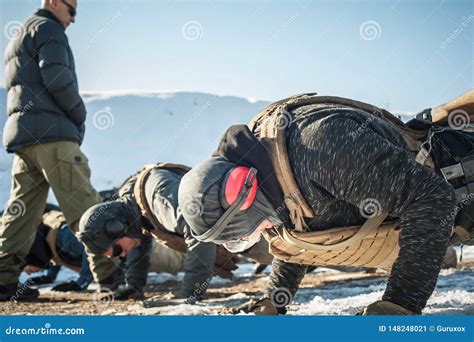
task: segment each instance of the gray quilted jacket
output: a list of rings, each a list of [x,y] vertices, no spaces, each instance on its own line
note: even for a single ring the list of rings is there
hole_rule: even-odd
[[[84,124],[86,117],[86,110],[83,102],[79,94],[73,55],[71,50],[63,27],[52,13],[41,8],[30,18],[25,22],[22,28],[15,38],[11,40],[6,49],[4,59],[6,64],[5,75],[7,94],[7,105],[6,112],[8,116],[4,129],[3,143],[9,153],[20,148],[36,144],[54,141],[73,141],[81,144],[84,136]]]

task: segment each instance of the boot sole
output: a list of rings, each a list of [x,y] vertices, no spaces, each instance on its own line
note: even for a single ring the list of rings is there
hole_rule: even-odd
[[[1,302],[10,301],[14,301],[12,302],[19,301],[27,301],[35,299],[39,297],[39,292],[38,294],[29,296],[21,296],[13,300],[11,299],[15,298],[15,295],[7,294],[9,295],[4,294],[0,294],[0,300]]]

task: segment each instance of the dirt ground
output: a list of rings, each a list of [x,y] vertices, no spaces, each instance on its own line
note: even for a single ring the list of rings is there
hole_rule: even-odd
[[[141,314],[151,314],[145,311],[142,313],[137,310],[137,305],[146,308],[153,308],[153,314],[165,314],[172,306],[180,304],[182,300],[173,298],[172,292],[178,290],[179,285],[178,281],[168,281],[147,288],[145,301],[115,301],[107,293],[99,294],[93,290],[81,293],[72,293],[50,292],[42,293],[38,299],[30,302],[3,302],[0,311],[0,315],[26,315],[30,314],[37,315],[103,315],[120,313]],[[211,284],[203,304],[208,303],[216,304],[237,293],[252,296],[261,296],[266,286],[268,274],[237,279],[225,284]],[[301,288],[316,287],[328,284],[364,279],[369,279],[385,277],[385,273],[368,273],[362,272],[342,273],[331,275],[307,274],[304,279]],[[245,297],[241,296],[240,302],[245,302]],[[105,296],[107,300],[99,300]]]
[[[40,289],[41,295],[38,299],[30,302],[4,302],[0,307],[0,315],[126,315],[164,315],[176,312],[176,306],[183,306],[182,313],[193,314],[192,307],[184,305],[183,300],[175,299],[171,292],[178,290],[179,282],[175,280],[169,280],[162,283],[147,287],[145,302],[132,300],[124,301],[114,300],[111,295],[90,291],[79,293],[71,293],[51,292],[47,287]],[[200,303],[201,310],[195,314],[202,314],[202,307],[209,308],[207,314],[219,314],[223,308],[233,305],[238,305],[248,300],[250,296],[258,297],[262,295],[268,279],[268,274],[252,275],[239,278],[229,282],[218,282],[210,285],[206,299]],[[382,279],[388,275],[383,272],[368,273],[364,271],[350,273],[338,272],[327,274],[310,273],[306,275],[300,288],[317,288],[331,284],[346,283],[349,287],[351,282],[366,279]],[[457,268],[474,268],[474,261],[460,263]],[[105,295],[107,300],[100,300]]]

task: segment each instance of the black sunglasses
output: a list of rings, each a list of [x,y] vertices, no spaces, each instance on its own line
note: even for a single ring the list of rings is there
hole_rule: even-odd
[[[62,0],[60,1],[68,7],[69,16],[70,15],[71,17],[75,17],[77,15],[77,11],[76,8],[75,8],[64,0]]]

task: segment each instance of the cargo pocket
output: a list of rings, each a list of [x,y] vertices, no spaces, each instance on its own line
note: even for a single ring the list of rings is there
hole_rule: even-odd
[[[37,172],[30,166],[28,162],[29,160],[27,156],[22,155],[15,153],[15,154],[11,170],[12,181],[12,185],[10,197],[13,196],[20,196],[24,195],[28,191],[33,189],[38,190],[38,184],[42,182],[41,178],[37,176]],[[0,220],[1,222],[1,215]]]
[[[78,145],[73,143],[66,143],[58,146],[57,153],[60,183],[61,187],[64,191],[73,192],[75,191],[86,182],[88,183],[91,175],[87,157],[82,153]]]

